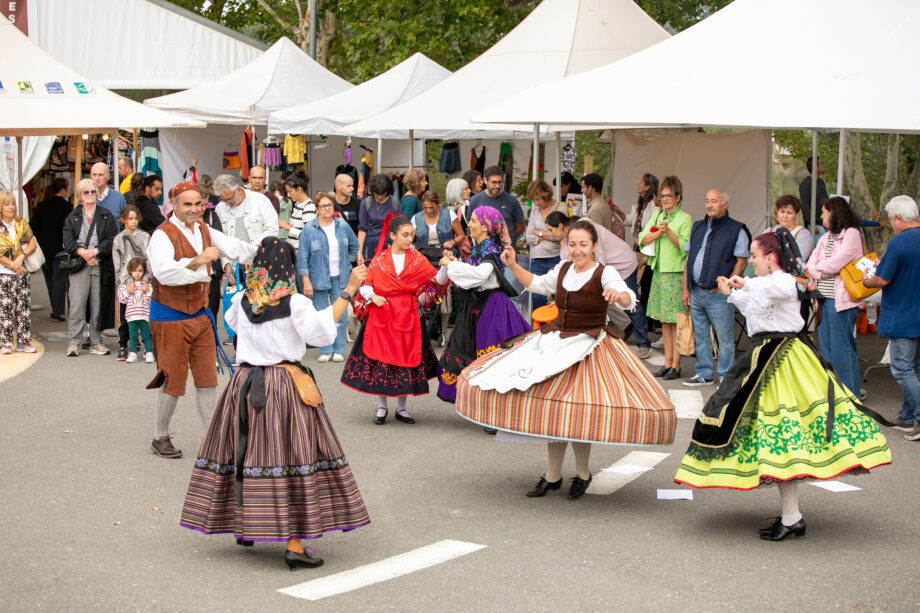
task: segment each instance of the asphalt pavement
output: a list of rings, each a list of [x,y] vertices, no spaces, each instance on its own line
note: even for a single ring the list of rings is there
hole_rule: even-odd
[[[840,478],[862,490],[834,493],[806,484],[799,488],[808,535],[777,543],[761,541],[756,534],[782,510],[775,487],[751,491],[693,490],[693,500],[657,500],[657,489],[687,489],[671,481],[690,437],[692,419],[679,419],[675,444],[665,447],[593,446],[590,465],[595,473],[639,449],[669,454],[655,466],[612,493],[567,501],[566,487],[539,500],[524,497],[545,469],[544,444],[498,442],[431,394],[408,400],[417,424],[373,425],[374,399],[340,385],[341,363],[315,364],[318,350],[308,350],[304,361],[314,369],[330,415],[370,513],[372,524],[349,533],[332,533],[310,543],[326,561],[320,569],[287,571],[278,542],[239,548],[230,535],[208,536],[179,527],[178,520],[202,433],[191,395],[181,400],[173,422],[173,442],[185,455],[176,461],[151,455],[155,392],[144,390],[155,366],[117,362],[114,355],[65,358],[66,343],[55,339],[65,328],[37,310],[32,328],[44,338],[45,353],[28,369],[0,383],[3,554],[0,558],[0,591],[3,611],[410,611],[546,611],[559,609],[633,611],[916,611],[920,605],[920,553],[915,545],[913,517],[920,505],[916,476],[920,443],[906,441],[899,431],[885,429],[894,462],[866,476]],[[485,547],[407,574],[386,570],[393,578],[311,602],[277,590],[342,573],[358,584],[371,573],[372,564],[424,548],[442,541],[459,541]],[[893,419],[902,395],[886,368],[870,374],[868,404]],[[879,361],[885,341],[872,336],[859,338],[862,369]],[[574,459],[568,451],[563,475],[573,477]],[[684,375],[692,374],[692,358],[683,359]],[[666,389],[685,390],[678,382],[664,382]]]

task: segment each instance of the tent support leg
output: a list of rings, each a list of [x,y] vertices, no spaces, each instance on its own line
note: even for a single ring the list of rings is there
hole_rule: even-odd
[[[839,133],[838,158],[837,186],[836,191],[837,195],[843,196],[844,191],[844,177],[846,141],[847,136],[846,129],[841,129]]]
[[[557,131],[555,134],[555,141],[554,176],[554,199],[558,202],[561,192],[561,164],[560,160],[561,152],[561,133]]]
[[[811,215],[810,226],[813,232],[815,229],[815,219],[817,214],[816,207],[817,184],[818,152],[818,136],[817,129],[812,129],[812,167],[813,169],[812,176],[810,202],[810,207]]]
[[[539,155],[539,134],[540,124],[535,122],[534,127],[534,136],[532,158],[532,174],[531,181],[538,179]]]
[[[414,130],[410,129],[409,132],[409,170],[412,170],[414,167]],[[378,160],[378,168],[381,166]]]
[[[22,163],[23,157],[22,152],[23,140],[23,136],[16,136],[17,150],[17,164],[18,186],[17,191],[19,192],[18,203],[18,207],[20,216],[25,219],[29,219],[28,210],[28,206],[26,203],[23,182],[23,176]]]
[[[382,168],[382,161],[383,139],[378,137],[377,142],[376,163],[378,169]]]
[[[113,186],[115,190],[120,192],[120,181],[121,179],[119,175],[118,162],[119,157],[118,154],[118,132],[117,130],[112,134],[110,134],[110,141],[113,153]]]
[[[76,141],[75,152],[74,170],[73,191],[73,196],[72,196],[74,205],[78,205],[80,201],[77,195],[76,186],[82,179],[82,163],[83,143],[82,136],[78,134],[73,137]]]

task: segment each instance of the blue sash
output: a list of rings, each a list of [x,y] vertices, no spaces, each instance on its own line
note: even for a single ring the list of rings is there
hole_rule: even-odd
[[[197,312],[192,314],[188,314],[164,305],[151,299],[149,318],[151,321],[162,322],[173,322],[193,319],[206,314],[211,323],[216,345],[217,361],[217,373],[224,374],[223,366],[226,365],[231,376],[234,372],[232,364],[222,347],[218,334],[215,318],[210,310],[204,307]]]

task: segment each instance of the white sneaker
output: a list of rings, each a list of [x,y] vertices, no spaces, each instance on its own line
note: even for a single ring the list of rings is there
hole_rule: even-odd
[[[69,357],[77,357],[79,354],[78,346],[74,344],[69,344],[67,349],[66,356]]]
[[[12,354],[13,350],[11,345],[3,345],[0,349],[0,354]]]
[[[104,344],[98,343],[90,347],[89,353],[96,355],[109,355],[110,351]]]
[[[37,348],[30,343],[18,343],[16,350],[17,352],[32,353],[37,353]]]
[[[323,354],[318,357],[317,361],[321,363],[324,363],[329,362],[332,357],[332,354]]]
[[[343,355],[342,354],[335,353],[332,357],[332,362],[343,362],[345,359]]]
[[[145,362],[148,363],[155,363],[154,353],[150,352],[146,352],[145,357]]]
[[[136,363],[138,360],[138,356],[136,352],[129,352],[129,353],[125,361],[127,363]]]
[[[658,349],[663,349],[664,347],[664,343],[663,338],[661,338],[656,341],[652,342],[651,347]]]

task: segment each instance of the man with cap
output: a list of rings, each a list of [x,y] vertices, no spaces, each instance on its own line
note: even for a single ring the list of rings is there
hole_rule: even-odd
[[[215,321],[208,307],[209,285],[211,268],[221,257],[245,263],[250,263],[257,250],[257,246],[208,227],[199,219],[208,198],[196,183],[182,181],[172,189],[174,212],[151,236],[147,251],[153,291],[150,312],[150,319],[158,372],[148,388],[159,388],[156,406],[156,421],[151,451],[162,458],[181,458],[181,451],[174,448],[169,436],[169,425],[180,396],[184,395],[189,368],[195,383],[197,408],[202,424],[206,427],[216,403],[218,357],[229,363],[219,349]]]

